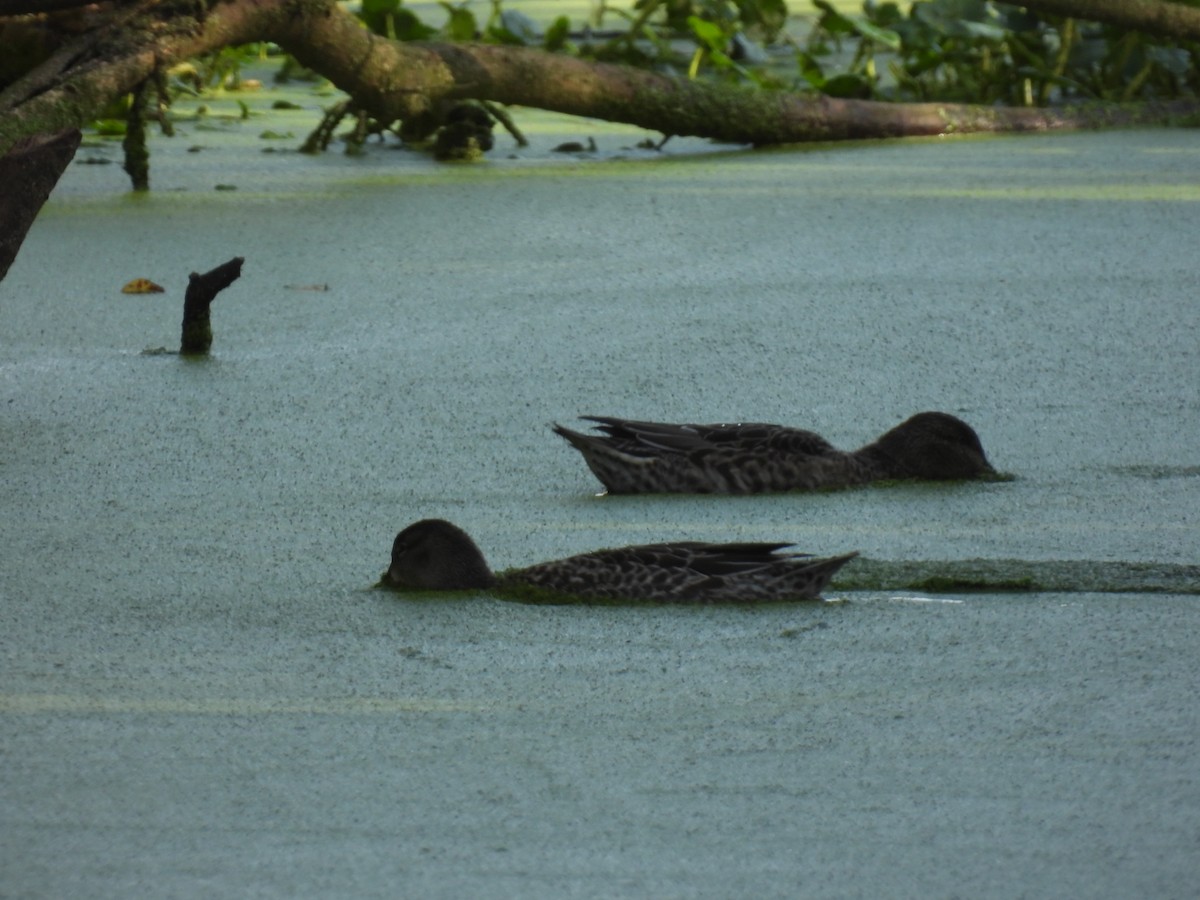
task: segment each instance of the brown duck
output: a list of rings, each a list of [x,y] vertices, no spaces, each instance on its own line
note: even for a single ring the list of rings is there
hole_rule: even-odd
[[[390,566],[381,579],[380,585],[413,591],[492,590],[532,599],[555,600],[645,600],[678,603],[759,603],[818,599],[834,574],[857,553],[825,558],[781,551],[791,545],[778,543],[712,543],[688,542],[634,546],[596,551],[493,575],[479,548],[467,533],[446,520],[426,519],[405,527],[394,539]]]
[[[890,479],[953,480],[994,474],[975,431],[959,418],[943,412],[919,412],[873,442],[855,451],[840,451],[814,432],[768,424],[671,424],[586,416],[601,434],[583,434],[555,424],[553,430],[580,451],[588,465],[610,493],[718,493],[731,494],[830,489]]]

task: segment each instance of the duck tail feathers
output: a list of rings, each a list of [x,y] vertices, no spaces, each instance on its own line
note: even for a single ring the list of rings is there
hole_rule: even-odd
[[[582,452],[594,442],[594,438],[576,431],[567,428],[557,423],[553,423],[552,428],[555,433],[566,440],[576,448]]]
[[[810,596],[816,598],[826,589],[834,576],[845,564],[858,556],[859,552],[851,552],[840,556],[818,559],[803,567],[802,571],[807,582]]]
[[[638,485],[637,471],[654,464],[654,459],[630,454],[618,449],[607,436],[582,434],[554,423],[553,430],[579,451],[590,469],[610,493],[634,493]]]

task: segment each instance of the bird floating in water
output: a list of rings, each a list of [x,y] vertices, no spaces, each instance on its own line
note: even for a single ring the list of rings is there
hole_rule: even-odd
[[[919,412],[873,442],[855,451],[840,451],[814,432],[769,424],[673,424],[635,421],[609,417],[585,416],[601,434],[583,434],[555,424],[553,430],[580,451],[586,463],[610,493],[710,493],[733,494],[831,489],[889,479],[954,480],[995,474],[975,431],[959,418],[943,412]]]
[[[493,590],[526,599],[567,601],[642,600],[676,603],[760,603],[818,599],[834,574],[858,553],[822,558],[783,550],[791,545],[783,543],[721,543],[679,542],[606,549],[494,574],[473,539],[460,528],[442,519],[425,519],[406,527],[394,539],[390,566],[381,579],[380,585],[414,591]]]

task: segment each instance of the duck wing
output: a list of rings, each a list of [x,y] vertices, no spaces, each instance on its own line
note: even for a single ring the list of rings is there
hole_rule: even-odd
[[[836,571],[857,553],[829,559],[818,559],[803,553],[779,553],[790,545],[783,543],[725,543],[682,542],[625,547],[587,553],[507,573],[503,581],[531,586],[554,594],[587,599],[651,600],[682,603],[747,602],[772,602],[817,598]]]
[[[628,453],[639,455],[654,455],[664,453],[688,454],[726,451],[736,454],[745,454],[822,456],[838,452],[826,440],[811,431],[764,423],[673,424],[628,420],[611,417],[583,416],[584,420],[597,423],[597,429],[607,435],[611,444]]]
[[[606,440],[609,445],[624,452],[641,456],[657,456],[667,453],[688,453],[709,447],[712,441],[700,433],[701,426],[628,420],[609,417],[581,416],[583,420],[597,423],[596,428],[605,436],[596,440]]]
[[[595,416],[581,417],[596,424],[597,434],[583,434],[556,424],[553,430],[583,454],[585,462],[610,493],[702,493],[743,494],[769,491],[808,490],[843,486],[852,481],[854,460],[813,432],[760,423],[716,424],[671,424]]]

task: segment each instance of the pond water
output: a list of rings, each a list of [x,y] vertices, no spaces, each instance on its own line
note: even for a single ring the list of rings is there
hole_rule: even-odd
[[[1196,605],[1200,495],[1200,278],[1195,264],[1200,148],[1188,131],[1140,131],[751,152],[681,143],[666,157],[629,149],[640,135],[591,122],[599,159],[556,159],[547,146],[575,136],[547,117],[528,156],[451,169],[379,147],[360,160],[261,153],[247,141],[186,156],[182,144],[156,146],[153,194],[129,197],[115,166],[72,166],[0,288],[0,567],[6,881],[16,893],[118,895],[152,882],[171,895],[236,883],[259,895],[390,894],[402,884],[425,896],[795,895],[941,895],[970,882],[973,896],[1006,896],[1049,884],[1094,896],[1173,896],[1193,876],[1200,793],[1192,764],[1199,721]],[[434,515],[470,530],[497,569],[617,544],[674,539],[790,540],[817,554],[861,550],[875,590],[848,569],[829,595],[849,603],[747,610],[533,608],[483,598],[412,602],[371,590],[400,526]],[[948,410],[973,424],[1005,481],[744,498],[608,497],[549,424],[587,413],[682,421],[772,420],[817,430],[839,447],[859,446],[919,409]],[[244,255],[244,275],[213,305],[214,353],[198,360],[142,352],[176,343],[186,276]],[[910,565],[1052,584],[1055,594],[933,594],[899,590]],[[152,277],[166,294],[123,296],[121,284]]]
[[[1197,201],[1190,134],[1154,132],[811,151],[690,155],[660,163],[510,164],[431,170],[414,161],[387,175],[378,150],[363,164],[244,153],[214,168],[240,190],[214,193],[184,161],[156,177],[163,189],[143,199],[89,190],[91,171],[78,167],[43,214],[3,289],[3,373],[8,419],[7,477],[56,531],[71,519],[94,547],[133,528],[186,530],[200,567],[232,550],[269,561],[279,545],[329,548],[294,561],[317,579],[378,568],[382,535],[423,514],[461,519],[501,566],[637,538],[794,539],[823,553],[854,549],[884,561],[991,559],[1177,564],[1178,589],[1194,590],[1199,493],[1196,272],[1189,251]],[[548,425],[590,413],[676,421],[776,421],[816,430],[840,447],[858,447],[920,409],[946,409],[973,423],[996,466],[1015,480],[975,485],[915,485],[825,494],[738,498],[593,498],[600,486]],[[215,350],[207,361],[142,355],[146,347],[175,346],[186,274],[242,254],[245,275],[214,303]],[[167,287],[165,295],[123,296],[118,286],[142,274]],[[130,520],[96,534],[86,510]],[[223,538],[246,528],[253,542]]]

